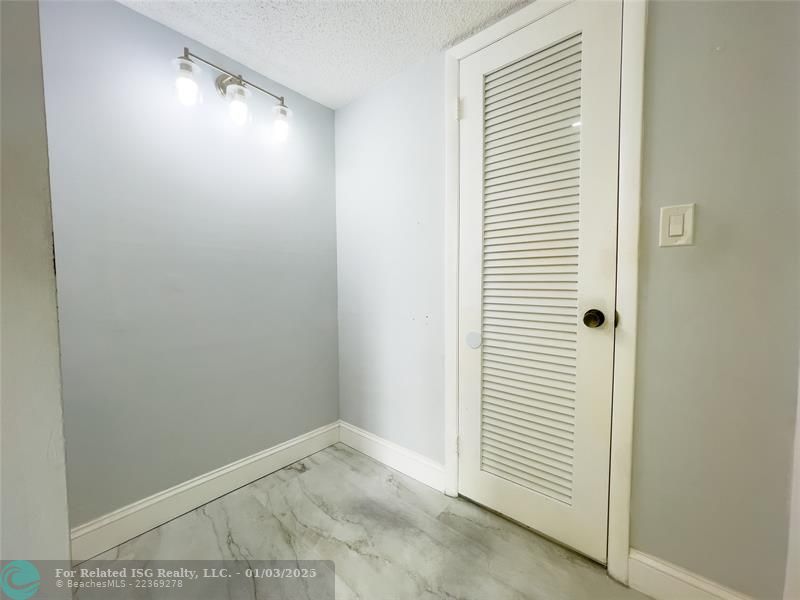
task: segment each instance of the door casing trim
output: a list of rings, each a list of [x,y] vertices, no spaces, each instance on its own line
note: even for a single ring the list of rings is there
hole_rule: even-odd
[[[615,0],[623,4],[621,69],[620,127],[616,309],[620,316],[615,335],[611,432],[607,569],[612,577],[627,585],[630,547],[630,506],[636,349],[643,98],[647,0]],[[533,3],[448,50],[445,55],[445,374],[445,494],[458,496],[459,404],[458,378],[459,258],[459,124],[460,110],[459,87],[459,61],[568,4],[574,0],[538,0]]]

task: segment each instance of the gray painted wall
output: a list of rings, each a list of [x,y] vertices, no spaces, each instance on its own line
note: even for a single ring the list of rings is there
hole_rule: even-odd
[[[335,420],[338,415],[334,147],[334,113],[114,2],[50,2],[42,4],[42,30],[60,316],[70,518],[73,526]],[[259,95],[252,98],[255,116],[250,127],[235,128],[206,68],[201,87],[206,102],[189,110],[175,100],[173,59],[186,46],[285,96],[294,113],[290,140],[276,148],[265,139],[272,103]]]
[[[800,146],[799,98],[800,2],[655,2],[650,6],[647,44],[638,364],[633,493],[632,546],[758,598],[780,598],[785,566],[793,431],[797,391],[798,329],[798,217]],[[684,248],[657,248],[659,206],[696,201],[696,246]]]
[[[55,276],[53,265],[52,233],[38,9],[37,2],[0,2],[2,74],[2,114],[0,118],[2,168],[2,246],[1,377],[2,485],[0,516],[0,555],[1,559],[70,559],[60,381]]]
[[[444,60],[439,55],[387,82],[336,113],[337,209],[339,305],[340,418],[439,462],[444,461],[444,415],[443,406],[444,332],[443,327],[444,287]]]

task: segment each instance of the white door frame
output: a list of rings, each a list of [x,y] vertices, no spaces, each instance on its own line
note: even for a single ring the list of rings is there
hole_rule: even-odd
[[[623,3],[620,127],[620,144],[616,305],[619,321],[615,334],[613,379],[607,568],[610,575],[623,583],[628,582],[629,535],[637,313],[639,224],[641,177],[641,151],[645,44],[647,0],[616,0]],[[446,138],[445,240],[445,493],[454,496],[458,494],[458,434],[459,394],[458,390],[459,246],[459,61],[495,42],[536,21],[574,0],[538,0],[449,50],[445,57]]]

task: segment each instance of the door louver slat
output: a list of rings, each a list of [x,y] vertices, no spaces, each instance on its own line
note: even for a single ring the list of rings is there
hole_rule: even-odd
[[[558,396],[550,393],[546,390],[542,393],[538,393],[534,391],[521,389],[517,387],[506,385],[501,382],[497,382],[487,378],[484,383],[483,388],[488,395],[492,395],[518,403],[525,403],[551,405],[563,408],[574,409],[574,398]],[[538,372],[544,372],[550,375],[544,368],[540,368]],[[512,380],[507,383],[517,383]],[[558,373],[551,373],[557,376]]]
[[[531,473],[533,477],[542,481],[545,485],[552,486],[556,489],[561,488],[567,490],[569,489],[569,480],[564,473],[554,469],[547,469],[543,468],[537,463],[523,458],[512,453],[494,449],[486,453],[493,459],[525,472]]]
[[[504,449],[492,449],[492,454],[505,460],[509,460],[513,464],[521,465],[529,468],[545,479],[551,480],[555,483],[569,484],[569,473],[566,469],[553,466],[521,453],[517,453]]]
[[[579,187],[576,185],[554,193],[551,189],[537,194],[510,195],[504,200],[499,199],[485,206],[484,211],[485,214],[509,212],[526,209],[546,208],[560,205],[566,201],[578,202]]]
[[[532,140],[523,140],[500,145],[495,150],[484,148],[485,165],[488,166],[492,165],[498,161],[523,154],[545,153],[550,150],[579,141],[579,132],[571,130],[565,130],[563,131],[556,131],[549,134],[540,136]]]
[[[554,152],[548,153],[539,152],[532,155],[524,155],[516,158],[511,161],[495,164],[485,169],[485,175],[487,179],[491,179],[495,181],[504,181],[511,180],[517,173],[530,173],[530,162],[534,160],[542,167],[549,167],[551,172],[556,172],[566,170],[570,167],[564,165],[568,165],[574,154],[569,145],[567,148],[557,148]]]
[[[518,484],[538,491],[552,498],[568,504],[571,497],[569,489],[565,485],[561,489],[552,486],[549,482],[543,482],[542,479],[533,475],[528,472],[509,465],[508,461],[497,461],[490,457],[488,457],[483,460],[485,470]]]
[[[580,180],[581,36],[577,34],[484,76],[484,209],[483,242],[481,470],[567,504],[572,502],[577,340],[577,301]]]
[[[549,430],[541,424],[520,423],[517,419],[511,418],[501,415],[491,413],[491,409],[488,409],[483,415],[483,422],[492,425],[509,430],[523,436],[543,441],[560,447],[563,451],[571,456],[572,452],[570,440],[571,436],[567,433],[561,432],[557,430]]]
[[[500,79],[508,76],[513,73],[517,73],[532,66],[540,65],[543,60],[548,59],[553,62],[553,56],[568,49],[580,47],[580,34],[575,34],[557,43],[541,49],[533,55],[518,60],[497,69],[485,76],[486,82],[496,82]]]
[[[572,460],[568,457],[555,452],[543,445],[534,444],[529,441],[522,441],[510,436],[506,435],[499,430],[495,431],[488,430],[483,432],[482,437],[484,439],[492,440],[496,443],[496,447],[502,446],[503,450],[511,454],[518,455],[551,467],[558,469],[563,472],[569,473],[572,467]]]
[[[497,82],[486,91],[486,99],[497,102],[529,91],[539,86],[545,85],[580,70],[580,59],[578,54],[563,57],[540,69],[503,80]]]
[[[497,209],[493,212],[486,210],[484,216],[484,221],[487,225],[498,222],[513,221],[532,218],[536,218],[541,219],[546,217],[559,216],[577,212],[578,206],[577,201],[567,200],[561,203],[546,207],[535,207],[520,206]]]
[[[487,360],[483,362],[483,367],[487,374],[506,377],[512,381],[516,381],[534,383],[538,383],[545,387],[550,387],[557,390],[574,394],[575,390],[575,382],[567,379],[560,379],[552,377],[552,373],[544,373],[540,371],[530,370],[526,373],[522,373],[520,368],[513,365],[500,363]],[[567,407],[569,412],[573,411],[575,407]],[[551,405],[556,406],[551,401]]]
[[[543,460],[548,459],[562,464],[566,467],[573,467],[573,459],[572,455],[556,444],[534,438],[524,437],[499,425],[484,423],[482,438],[494,441],[499,447],[506,448],[510,451],[514,449],[527,452]]]
[[[575,71],[566,73],[555,79],[551,79],[548,83],[540,85],[530,90],[521,93],[519,92],[507,98],[492,103],[492,108],[486,111],[486,115],[491,118],[528,106],[538,105],[567,94],[574,88],[580,86],[580,71]]]

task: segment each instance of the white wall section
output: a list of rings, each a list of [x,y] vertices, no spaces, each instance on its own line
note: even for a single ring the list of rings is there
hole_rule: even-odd
[[[61,399],[55,277],[53,261],[52,232],[39,24],[39,6],[37,2],[1,2],[0,7],[2,50],[2,211],[2,368],[1,463],[0,555],[1,559],[69,559],[69,541]]]
[[[333,112],[114,2],[47,2],[42,4],[42,27],[63,363],[63,382],[71,523],[80,524],[338,419],[338,400]],[[253,121],[237,129],[213,87],[214,72],[204,67],[200,87],[205,102],[188,109],[175,100],[173,60],[185,47],[283,95],[294,113],[288,142],[276,147],[267,138],[272,102],[262,95],[252,95]]]
[[[340,379],[340,415],[345,421],[440,463],[444,456],[443,378],[444,358],[444,57],[438,54],[336,112],[337,211]]]

